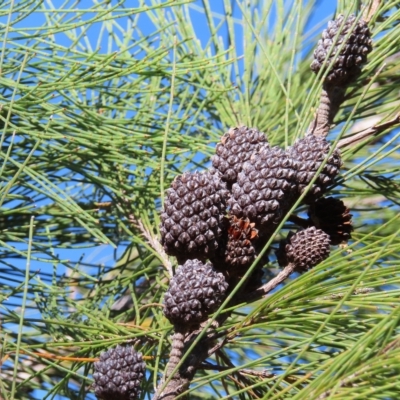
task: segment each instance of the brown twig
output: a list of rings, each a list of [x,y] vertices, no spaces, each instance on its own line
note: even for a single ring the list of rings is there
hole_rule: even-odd
[[[382,355],[391,351],[395,350],[400,347],[400,339],[398,338],[391,342],[387,345],[381,350],[379,351],[378,355]]]
[[[158,389],[153,399],[173,400],[187,388],[189,381],[181,375],[181,367],[174,374],[174,372],[181,360],[184,353],[184,340],[187,329],[175,325],[175,331],[172,337],[172,344],[168,362],[162,382],[159,384]]]
[[[366,7],[363,14],[363,20],[368,23],[377,12],[382,2],[382,0],[373,0],[369,7]]]
[[[400,114],[397,114],[394,118],[388,121],[381,124],[372,126],[364,131],[351,136],[340,140],[337,145],[337,148],[341,149],[349,146],[354,145],[358,142],[365,139],[378,134],[392,127],[400,124]]]
[[[289,263],[279,274],[264,285],[257,289],[253,292],[249,294],[238,299],[238,303],[241,302],[247,302],[254,301],[263,297],[277,287],[281,283],[285,280],[293,273],[295,267],[293,263]]]
[[[182,362],[183,357],[193,341],[188,339],[189,335],[189,330],[175,325],[175,332],[173,336],[171,351],[163,380],[159,385],[153,400],[174,400],[178,395],[182,395],[188,387],[201,363],[208,357],[208,351],[213,341],[206,337],[201,340],[194,348],[187,358]],[[180,398],[185,399],[186,397],[181,396]]]
[[[250,383],[247,377],[238,370],[239,371],[231,372],[233,373],[226,376],[234,382],[235,382],[237,386],[241,388],[246,387],[250,388],[249,389],[248,393],[254,397],[255,398],[259,398],[256,394],[250,387]],[[228,369],[235,368],[235,366],[228,357],[227,355],[220,351],[219,350],[218,355],[226,365],[227,365]],[[235,373],[238,377],[238,379],[234,378]]]
[[[314,118],[309,127],[306,135],[311,135],[323,137],[327,136],[329,132],[335,116],[338,111],[340,106],[343,102],[346,89],[340,87],[328,86],[324,84],[322,88],[319,105]]]
[[[228,338],[226,336],[224,339],[220,341],[212,348],[208,351],[208,356],[210,356],[217,352],[228,342]]]

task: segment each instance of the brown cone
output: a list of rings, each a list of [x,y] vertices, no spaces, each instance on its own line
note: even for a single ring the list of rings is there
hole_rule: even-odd
[[[322,230],[329,235],[332,245],[337,245],[341,243],[346,242],[351,238],[351,232],[353,229],[350,211],[341,200],[331,197],[326,198],[321,198],[311,205],[308,212],[309,220],[310,224]]]
[[[280,266],[284,267],[290,263],[294,264],[296,272],[303,272],[307,271],[327,258],[330,252],[330,240],[328,235],[321,230],[314,227],[310,227],[294,233],[290,232],[287,238],[281,241],[279,248],[276,252],[277,259]]]

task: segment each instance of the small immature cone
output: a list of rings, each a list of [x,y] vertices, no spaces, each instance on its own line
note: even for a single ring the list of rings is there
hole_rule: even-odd
[[[310,227],[299,231],[295,233],[290,232],[287,238],[281,241],[279,248],[276,252],[279,265],[283,267],[289,264],[294,264],[294,269],[298,272],[305,272],[317,265],[328,257],[330,253],[330,240],[328,235],[321,230],[314,227]]]

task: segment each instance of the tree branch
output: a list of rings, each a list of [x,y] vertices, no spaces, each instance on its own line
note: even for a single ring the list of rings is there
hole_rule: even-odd
[[[307,135],[311,135],[323,137],[326,137],[328,134],[334,118],[339,109],[340,106],[344,99],[346,88],[331,86],[324,84],[322,88],[319,105],[314,119],[311,123],[307,131]]]
[[[163,381],[159,385],[153,400],[174,400],[177,396],[182,394],[189,386],[197,370],[201,364],[208,356],[208,350],[213,342],[207,337],[200,341],[181,365],[182,358],[192,342],[190,338],[189,330],[179,326],[175,326],[175,332],[172,338],[172,345],[166,370]],[[187,397],[182,395],[181,400]]]
[[[285,280],[293,273],[295,267],[293,263],[289,263],[279,274],[264,285],[257,289],[253,292],[239,298],[237,304],[241,302],[249,302],[257,300],[263,297],[277,287],[281,283]]]
[[[381,0],[373,0],[369,7],[364,10],[363,17],[364,21],[369,22],[372,18],[377,12],[380,6],[383,1]]]
[[[184,340],[186,331],[187,330],[181,327],[175,326],[175,331],[172,337],[172,344],[169,356],[169,361],[166,367],[164,378],[160,383],[157,391],[153,399],[173,400],[178,395],[182,393],[187,387],[190,381],[181,376],[180,369],[172,376],[176,368],[180,362],[184,353]]]
[[[375,125],[364,131],[343,139],[338,142],[337,148],[341,149],[350,146],[354,145],[362,140],[367,138],[378,134],[390,128],[400,124],[400,112],[392,119],[379,125]]]

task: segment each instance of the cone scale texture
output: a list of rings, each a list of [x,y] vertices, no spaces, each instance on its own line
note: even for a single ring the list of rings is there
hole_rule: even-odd
[[[132,346],[118,346],[100,354],[100,360],[94,363],[94,372],[93,376],[94,380],[93,388],[96,395],[99,399],[106,400],[132,400],[137,399],[140,393],[140,385],[145,373],[145,364],[142,359],[142,355],[134,350]]]
[[[265,236],[273,231],[285,213],[292,203],[295,184],[295,180],[297,168],[296,160],[288,156],[285,151],[277,147],[270,148],[268,147],[253,155],[248,162],[243,165],[243,170],[238,176],[238,181],[232,187],[232,195],[228,202],[230,209],[230,213],[238,218],[248,218],[250,221],[255,222],[255,226],[259,231],[260,236]]]
[[[314,60],[311,65],[311,69],[317,74],[321,69],[328,69],[329,71],[325,79],[325,83],[337,86],[344,86],[350,83],[360,75],[361,71],[361,65],[367,61],[367,56],[372,50],[372,45],[371,34],[366,22],[362,20],[356,21],[355,15],[350,15],[346,21],[344,15],[339,15],[336,20],[328,22],[328,28],[324,30],[320,39],[314,52]]]
[[[258,152],[263,146],[268,146],[265,135],[254,128],[249,128],[245,126],[234,128],[232,128],[221,137],[221,141],[216,147],[216,153],[212,158],[213,167],[220,172],[223,180],[231,184],[236,182],[238,175],[242,169],[244,162],[248,161],[253,153]]]
[[[210,262],[205,264],[198,260],[188,260],[184,265],[179,267],[170,282],[169,288],[165,294],[164,301],[164,315],[174,324],[185,325],[196,324],[203,321],[220,306],[228,288],[228,285],[223,274],[216,271]]]
[[[228,230],[228,240],[225,251],[225,262],[229,267],[229,269],[245,269],[256,259],[256,251],[254,246],[254,242],[258,237],[258,232],[254,227],[255,223],[251,223],[249,219],[240,219],[234,216],[230,220],[230,226]]]
[[[288,149],[288,155],[298,162],[298,168],[296,172],[296,182],[298,194],[302,194],[312,180],[325,159],[330,150],[330,144],[322,137],[309,135],[304,138],[297,141],[292,147]],[[332,183],[335,176],[337,175],[342,164],[341,157],[339,150],[335,149],[327,161],[321,172],[306,196],[305,201],[309,202],[321,196],[325,191],[328,185]]]
[[[287,238],[281,241],[279,248],[276,252],[279,265],[283,267],[291,263],[295,266],[295,270],[299,272],[303,272],[307,271],[327,258],[330,252],[330,240],[328,235],[321,230],[313,227],[298,231],[297,233],[290,232]]]
[[[217,175],[209,172],[197,173],[186,173],[176,178],[167,192],[163,211],[161,215],[161,241],[167,254],[176,256],[181,260],[198,258],[203,259],[210,257],[219,246],[220,239],[225,229],[226,198],[228,194],[225,185]]]

